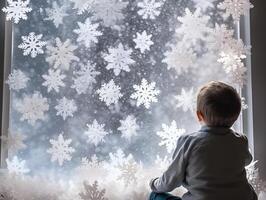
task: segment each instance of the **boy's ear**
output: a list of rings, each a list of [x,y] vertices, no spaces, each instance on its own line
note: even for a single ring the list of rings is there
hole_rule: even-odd
[[[199,121],[201,122],[204,121],[204,117],[202,113],[200,111],[196,111],[197,116]]]

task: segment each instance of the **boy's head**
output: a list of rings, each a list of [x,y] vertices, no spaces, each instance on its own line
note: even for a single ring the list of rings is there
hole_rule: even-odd
[[[201,87],[198,93],[197,98],[197,114],[200,121],[204,121],[205,124],[209,126],[216,126],[231,127],[237,119],[240,113],[241,109],[241,99],[236,90],[232,87],[222,82],[212,81]]]

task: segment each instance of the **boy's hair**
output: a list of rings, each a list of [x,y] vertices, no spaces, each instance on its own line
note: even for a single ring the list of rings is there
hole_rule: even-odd
[[[237,119],[240,113],[241,109],[241,99],[236,90],[232,87],[224,83],[215,81],[211,81],[205,85],[200,88],[197,97],[197,110],[203,115],[206,125],[211,126],[216,126],[231,127]]]

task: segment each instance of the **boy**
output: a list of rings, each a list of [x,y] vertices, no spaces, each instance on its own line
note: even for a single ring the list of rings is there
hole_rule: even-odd
[[[239,116],[241,109],[241,100],[236,90],[232,87],[224,83],[213,81],[203,86],[199,91],[197,98],[197,117],[202,126],[198,132],[182,136],[178,139],[176,148],[173,154],[173,159],[171,164],[161,177],[151,180],[150,186],[153,191],[150,196],[150,200],[181,200],[181,198],[173,196],[167,193],[182,185],[189,191],[183,195],[182,200],[257,200],[257,196],[252,187],[247,181],[245,167],[252,161],[252,157],[249,151],[248,142],[246,136],[237,133],[230,129]]]

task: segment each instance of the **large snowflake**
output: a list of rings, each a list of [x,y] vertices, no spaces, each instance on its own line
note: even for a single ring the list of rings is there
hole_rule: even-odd
[[[136,99],[137,100],[137,104],[138,108],[142,103],[147,109],[151,107],[150,106],[152,102],[156,102],[158,101],[156,96],[159,95],[160,91],[156,89],[155,88],[156,83],[155,82],[151,82],[150,85],[146,79],[142,79],[141,84],[139,85],[134,85],[133,87],[135,91],[131,96],[132,99]]]
[[[78,34],[77,42],[83,42],[86,47],[88,48],[90,47],[92,43],[96,43],[98,42],[98,38],[97,37],[102,35],[102,32],[98,31],[99,24],[97,23],[92,23],[90,19],[88,17],[85,21],[85,23],[78,22],[79,29],[76,29],[72,31],[77,34]]]
[[[150,50],[150,46],[154,44],[152,40],[151,39],[152,35],[148,35],[146,31],[141,32],[143,33],[137,33],[137,37],[133,40],[136,44],[135,48],[138,49],[140,49],[141,53],[144,53],[147,49],[148,51]]]
[[[61,72],[58,68],[57,70],[49,69],[48,72],[48,74],[42,75],[43,79],[45,80],[42,85],[46,87],[47,87],[47,91],[49,92],[53,90],[56,90],[54,91],[59,92],[59,88],[62,87],[66,86],[65,85],[63,81],[63,80],[66,76],[63,74],[61,74]]]
[[[162,5],[163,5],[163,1],[151,0],[142,0],[144,1],[140,2],[137,4],[140,9],[139,8],[138,14],[144,19],[155,19],[160,14]]]
[[[29,80],[29,78],[20,70],[13,70],[11,74],[9,74],[8,79],[6,82],[9,86],[10,90],[14,90],[16,91],[26,88],[27,84]]]
[[[187,131],[185,129],[181,129],[177,128],[176,121],[172,121],[171,125],[169,126],[165,125],[167,124],[162,124],[162,131],[157,132],[157,135],[161,137],[162,141],[158,144],[161,146],[165,145],[168,152],[169,153],[171,153],[174,149],[176,146],[177,139]]]
[[[29,173],[30,170],[26,167],[26,162],[25,160],[21,160],[16,156],[14,156],[12,160],[6,159],[7,169],[8,169],[8,173],[14,175],[23,175],[27,173]]]
[[[92,124],[87,124],[87,130],[83,133],[88,137],[86,142],[94,144],[96,146],[100,143],[101,143],[105,142],[104,138],[107,134],[108,136],[108,132],[104,130],[104,124],[100,124],[96,121],[98,120],[94,120]]]
[[[68,70],[72,61],[79,61],[80,59],[76,56],[74,55],[73,51],[77,49],[78,47],[71,44],[71,42],[68,38],[65,42],[63,42],[58,38],[56,38],[56,41],[55,46],[47,46],[47,49],[48,55],[46,59],[47,62],[51,64],[55,68],[61,67],[61,69],[63,69]]]
[[[56,1],[55,0],[52,4],[52,8],[47,8],[46,11],[48,17],[43,20],[49,20],[53,21],[54,24],[57,29],[61,23],[62,25],[63,23],[63,18],[69,15],[65,12],[67,11],[67,7],[64,5],[60,7]]]
[[[15,107],[18,112],[22,114],[21,121],[27,120],[31,125],[34,125],[37,120],[43,120],[45,116],[44,113],[49,110],[49,106],[47,98],[42,97],[42,96],[39,92],[35,92],[31,95],[26,95],[23,99],[18,102],[17,103]]]
[[[90,10],[94,4],[95,4],[97,0],[69,0],[74,3],[74,8],[72,9],[75,9],[79,12],[77,12],[79,15],[84,13],[86,10]]]
[[[119,99],[123,96],[122,95],[120,91],[121,90],[120,86],[119,86],[115,84],[113,79],[108,82],[109,83],[104,83],[101,88],[96,91],[97,94],[99,94],[99,98],[100,100],[105,102],[107,106],[118,103]]]
[[[57,114],[55,115],[59,115],[62,116],[63,120],[66,120],[67,117],[73,117],[73,115],[77,110],[77,106],[74,100],[70,100],[64,97],[58,101],[58,105],[55,106],[56,111],[57,109]]]
[[[82,200],[107,200],[109,199],[105,198],[105,189],[101,190],[99,190],[98,182],[96,181],[91,185],[90,185],[85,182],[84,183],[84,188],[85,190],[79,194]]]
[[[32,11],[32,8],[28,7],[30,2],[30,0],[24,0],[26,1],[20,0],[7,0],[7,2],[8,6],[3,8],[3,12],[7,13],[6,18],[8,20],[14,19],[14,23],[18,23],[20,20],[21,19],[26,20],[27,18],[27,13],[28,13]]]
[[[106,54],[105,53],[104,58],[106,62],[107,60],[108,64],[106,67],[108,70],[113,69],[115,75],[118,76],[122,70],[129,72],[130,70],[129,65],[130,65],[136,62],[131,58],[132,50],[130,49],[126,50],[121,43],[120,43],[117,48],[109,48],[108,54]]]
[[[24,56],[31,55],[32,58],[34,58],[39,54],[43,54],[44,52],[42,48],[42,47],[46,45],[46,43],[45,41],[41,41],[42,35],[43,34],[37,35],[36,36],[34,32],[30,32],[28,36],[21,36],[23,43],[17,47],[24,50],[23,54]]]
[[[52,155],[51,160],[53,162],[58,161],[59,165],[62,166],[65,161],[69,161],[72,159],[72,155],[75,151],[75,149],[74,148],[69,146],[72,142],[72,140],[71,139],[67,139],[65,140],[63,136],[63,133],[59,134],[59,135],[57,140],[51,139],[50,138],[50,142],[52,146],[52,147],[47,150],[47,154],[48,153]]]
[[[121,126],[117,129],[122,132],[122,138],[124,138],[129,141],[130,141],[132,137],[137,135],[137,132],[139,129],[140,128],[136,121],[136,118],[134,116],[131,115],[127,116],[124,120],[120,120]]]
[[[177,108],[182,108],[184,112],[187,112],[189,109],[192,113],[194,111],[195,97],[194,91],[193,87],[188,91],[187,91],[183,88],[182,87],[181,94],[175,96],[175,98],[177,101]]]
[[[4,136],[6,135],[0,137],[1,139],[7,146],[9,153],[14,154],[15,154],[19,151],[24,149],[28,146],[23,142],[25,141],[27,137],[23,134],[19,132],[15,133],[11,133],[10,130],[8,136]]]
[[[242,15],[246,15],[253,6],[250,2],[249,0],[223,0],[222,2],[218,4],[218,8],[222,9],[226,11],[226,15],[229,16],[231,15],[236,23],[237,22],[240,20],[240,16]]]

